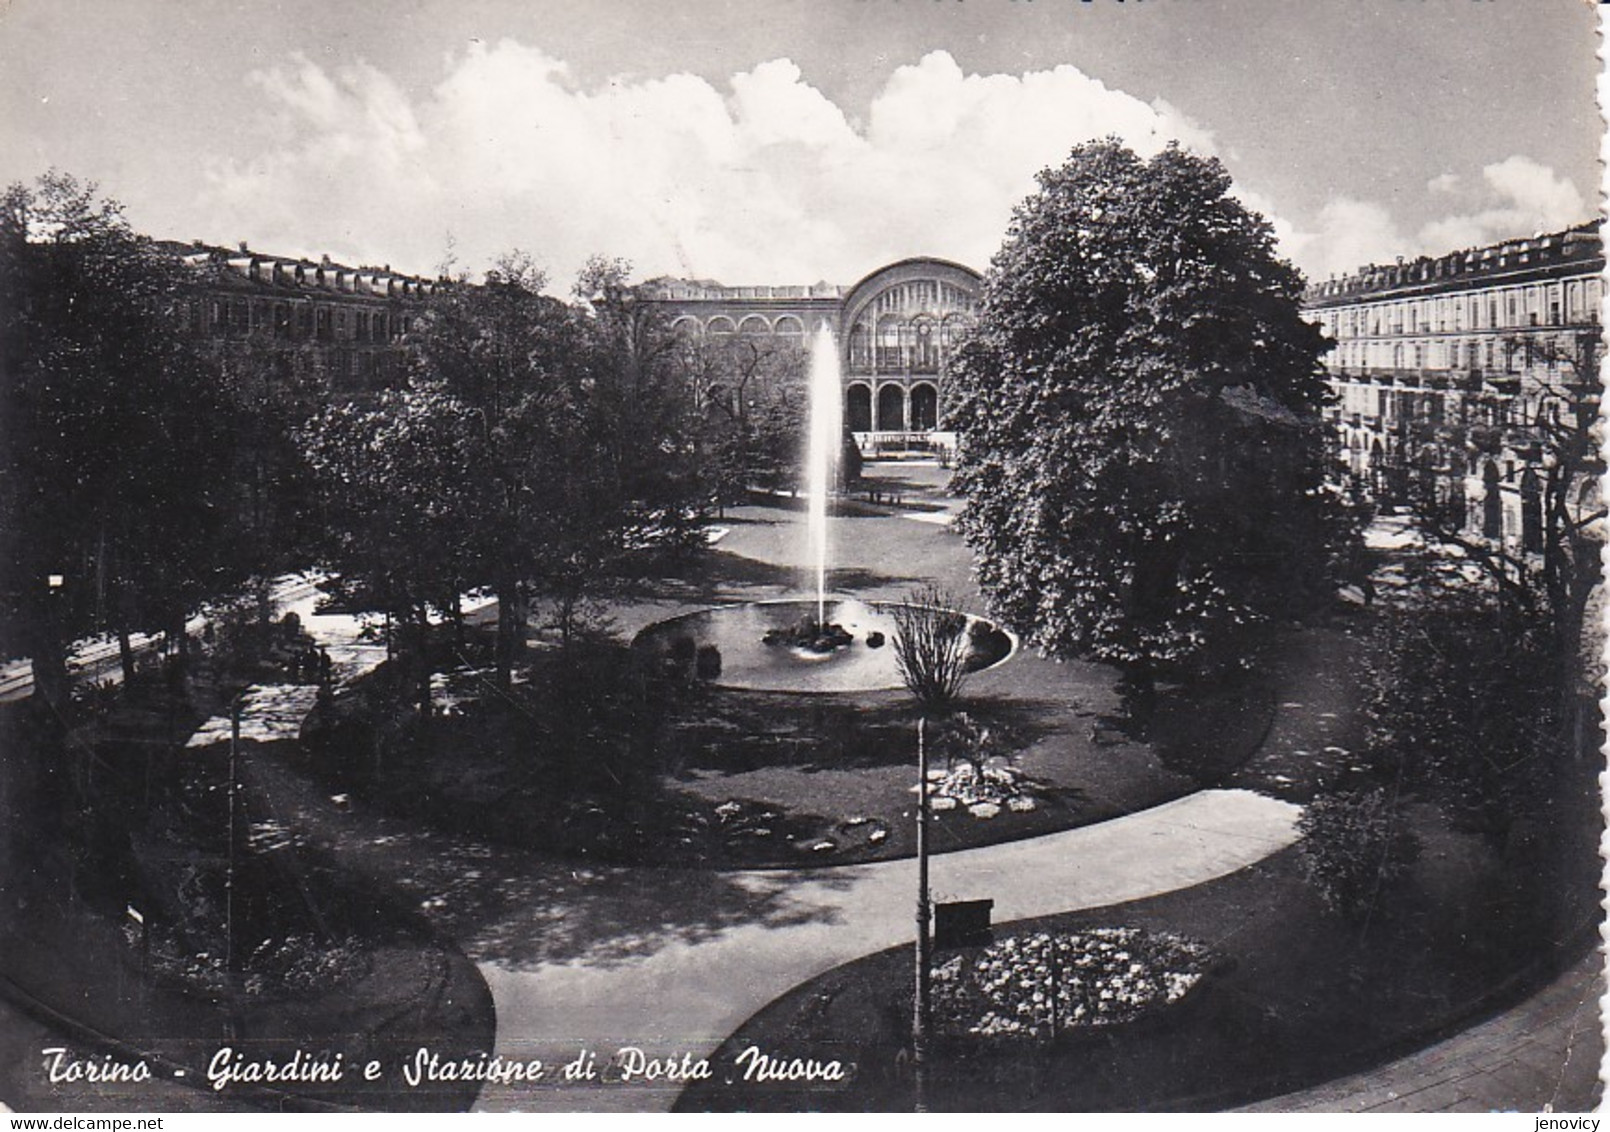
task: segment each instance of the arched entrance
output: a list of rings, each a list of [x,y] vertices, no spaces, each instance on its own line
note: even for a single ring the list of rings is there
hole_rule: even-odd
[[[873,430],[871,387],[861,383],[850,384],[846,392],[845,419],[850,432],[869,432]]]
[[[877,392],[877,430],[898,432],[906,430],[905,401],[905,390],[897,383],[886,383]]]
[[[937,413],[938,396],[936,387],[929,383],[923,382],[912,386],[910,397],[910,423],[913,430],[926,431],[936,429],[938,424]]]

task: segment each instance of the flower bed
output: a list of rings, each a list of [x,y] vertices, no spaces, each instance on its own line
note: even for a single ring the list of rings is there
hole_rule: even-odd
[[[1048,1038],[1067,1030],[1128,1022],[1181,1001],[1209,969],[1213,958],[1205,945],[1170,933],[1152,933],[1133,928],[1109,928],[1054,935],[1046,933],[1007,937],[975,953],[955,955],[933,970],[933,1012],[938,1032],[956,1036]]]
[[[930,809],[938,814],[963,807],[976,818],[992,818],[1004,808],[1016,812],[1027,812],[1036,809],[1038,804],[1032,794],[1033,785],[1019,770],[1003,763],[991,763],[981,767],[971,763],[965,763],[943,772],[930,772]]]

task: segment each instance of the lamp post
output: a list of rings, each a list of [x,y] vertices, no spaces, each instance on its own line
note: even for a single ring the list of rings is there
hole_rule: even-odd
[[[926,1050],[930,1018],[931,910],[929,887],[927,831],[928,817],[928,763],[925,736],[925,718],[919,718],[917,732],[919,782],[917,812],[917,842],[918,888],[916,911],[915,987],[913,1017],[914,1110],[920,1112],[926,1111],[926,1087],[927,1081]]]
[[[49,652],[43,664],[34,663],[35,690],[50,708],[53,716],[59,719],[67,701],[65,625],[66,617],[63,609],[65,578],[63,573],[49,573],[46,578],[46,628],[42,639],[36,646],[36,650]]]

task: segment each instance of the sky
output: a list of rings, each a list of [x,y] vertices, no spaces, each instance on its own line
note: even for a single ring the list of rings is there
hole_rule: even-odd
[[[904,255],[936,255],[984,269],[1039,170],[1059,164],[1078,142],[1114,134],[1144,154],[1173,141],[1224,161],[1241,199],[1272,221],[1285,254],[1314,279],[1373,263],[1565,227],[1598,213],[1597,12],[1581,0],[586,0],[0,0],[0,183],[31,180],[52,167],[96,182],[144,233],[433,274],[445,266],[476,274],[513,248],[530,252],[562,295],[589,254],[625,257],[639,279],[666,274],[740,284],[848,283]]]

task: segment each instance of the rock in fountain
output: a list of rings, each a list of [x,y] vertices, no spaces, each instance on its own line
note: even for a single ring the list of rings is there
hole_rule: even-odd
[[[762,639],[766,645],[783,645],[802,649],[812,653],[825,654],[850,645],[854,639],[851,633],[836,623],[821,624],[820,613],[817,618],[808,617],[793,625],[776,628],[767,632]]]

